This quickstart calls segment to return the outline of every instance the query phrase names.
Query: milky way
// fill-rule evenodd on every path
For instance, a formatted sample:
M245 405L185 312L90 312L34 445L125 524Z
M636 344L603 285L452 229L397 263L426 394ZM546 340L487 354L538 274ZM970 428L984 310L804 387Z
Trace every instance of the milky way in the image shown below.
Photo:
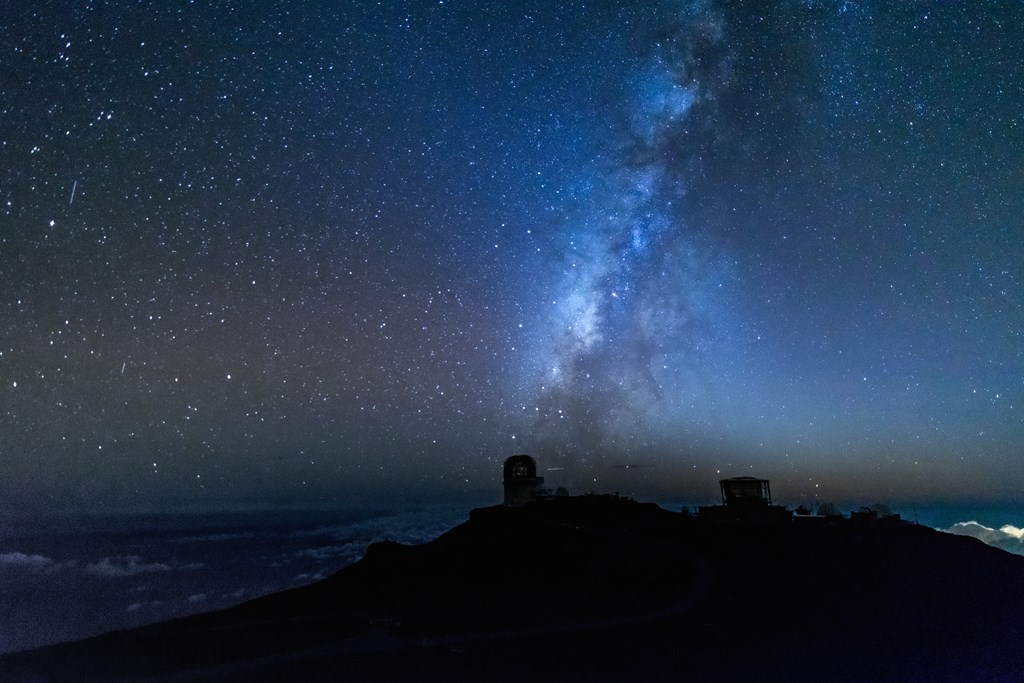
M1024 390L1024 199L1019 187L1024 158L1024 73L1016 30L1024 19L1020 3L822 1L811 2L517 3L397 2L369 3L40 4L5 10L0 66L0 475L0 507L126 508L255 506L495 497L503 458L524 451L537 455L552 484L701 502L720 476L757 473L788 501L869 496L895 504L911 499L1019 499Z
M611 124L608 161L593 171L593 187L584 195L579 215L568 222L564 278L557 298L551 369L541 389L535 437L544 456L577 469L589 459L598 473L611 461L629 462L638 450L649 449L652 429L667 422L685 426L689 413L698 414L689 398L702 394L704 357L715 334L715 307L728 305L714 294L728 276L728 264L708 254L686 221L688 179L700 170L700 143L713 143L715 92L727 86L728 58L720 46L724 39L720 16L705 7L692 7L664 17L665 23L651 39L653 54L644 59L631 84L622 130Z

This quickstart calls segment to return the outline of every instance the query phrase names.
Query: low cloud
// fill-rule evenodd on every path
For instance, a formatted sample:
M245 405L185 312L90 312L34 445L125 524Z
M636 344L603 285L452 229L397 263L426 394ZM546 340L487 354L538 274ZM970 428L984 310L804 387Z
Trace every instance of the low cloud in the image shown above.
M351 543L339 545L333 545L307 549L302 550L297 553L297 557L308 557L320 561L331 560L340 557L351 562L360 557L363 553Z
M112 578L119 578L151 573L171 572L171 567L163 563L143 563L140 557L135 555L130 555L122 557L107 557L98 562L87 565L85 571L94 575Z
M0 553L0 567L22 569L37 572L42 572L55 567L55 562L51 559L41 555L31 555L20 552Z
M309 583L322 580L326 577L326 573L323 570L312 574L305 572L301 573L295 576L293 580L296 582L305 583Z
M14 551L16 552L0 553L0 571L19 572L25 572L35 574L44 574L51 575L75 567L77 563L73 561L58 562L46 556L35 554L30 554Z
M99 561L85 564L75 560L58 562L48 556L16 552L0 553L0 571L13 571L52 575L67 570L75 570L96 576L111 578L122 578L140 575L170 572L173 568L169 565L161 562L143 562L138 555L130 555L105 557ZM199 570L205 568L207 564L200 562L192 562L176 568L187 570ZM132 590L148 589L148 586L143 588L133 588Z
M335 569L354 563L362 557L370 544L382 541L391 541L407 545L417 545L431 541L466 520L466 509L461 506L429 506L419 510L409 510L341 524L319 526L314 529L300 531L294 534L296 541L309 536L326 537L337 541L298 550L272 563L272 567L279 568L287 564L313 560L318 563L328 563ZM306 574L313 579L319 578L323 570L308 568Z
M1024 529L1011 525L1005 525L997 529L992 528L973 521L959 522L948 528L939 530L952 534L973 537L988 544L1018 555L1024 555Z

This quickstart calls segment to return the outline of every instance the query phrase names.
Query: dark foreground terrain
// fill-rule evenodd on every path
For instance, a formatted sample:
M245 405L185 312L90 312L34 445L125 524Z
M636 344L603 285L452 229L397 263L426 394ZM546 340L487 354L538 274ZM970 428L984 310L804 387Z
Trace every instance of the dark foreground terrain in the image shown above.
M258 599L231 609L0 658L0 680L142 680L175 681L327 680L810 681L1024 681L1024 559L967 539L912 525L798 520L784 524L712 522L613 497L581 497L547 501L516 509L499 507L476 510L468 521L426 545L410 547L389 543L373 545L364 559L314 585Z

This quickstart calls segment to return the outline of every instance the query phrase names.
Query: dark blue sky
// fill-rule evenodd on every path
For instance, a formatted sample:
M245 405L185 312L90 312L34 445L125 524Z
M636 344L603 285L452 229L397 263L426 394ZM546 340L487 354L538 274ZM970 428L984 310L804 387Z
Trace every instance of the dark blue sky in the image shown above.
M535 454L551 484L702 502L721 474L769 476L780 499L1021 500L1024 390L1024 60L1019 49L1024 7L1020 2L919 2L471 3L447 2L215 3L40 3L4 9L0 67L0 463L0 507L148 508L496 497L502 459L517 451Z

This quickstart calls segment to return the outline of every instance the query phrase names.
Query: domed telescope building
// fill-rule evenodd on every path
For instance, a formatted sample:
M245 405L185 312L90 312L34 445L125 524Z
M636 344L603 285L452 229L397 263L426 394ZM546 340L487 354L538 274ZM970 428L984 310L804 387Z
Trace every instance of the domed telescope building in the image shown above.
M528 455L523 454L511 456L505 461L503 470L504 504L510 506L519 506L536 500L544 481L543 477L538 477L536 462Z

